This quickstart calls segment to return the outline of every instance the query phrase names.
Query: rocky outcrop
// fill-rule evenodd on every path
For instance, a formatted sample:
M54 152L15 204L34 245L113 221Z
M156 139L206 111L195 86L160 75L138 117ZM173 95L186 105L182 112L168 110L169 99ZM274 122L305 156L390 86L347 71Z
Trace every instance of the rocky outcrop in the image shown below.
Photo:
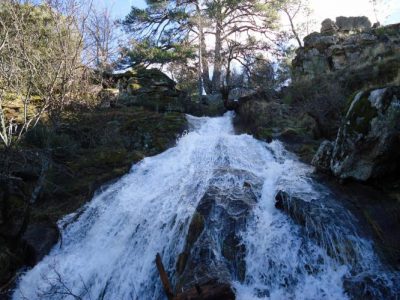
M400 51L400 24L396 24L384 27L372 28L371 23L366 17L338 17L335 22L329 19L323 21L320 33L316 32L309 35L304 38L304 47L299 48L296 52L296 57L292 63L296 75L299 76L307 75L314 76L324 73L334 72L352 67L357 67L363 64L376 62L391 56Z
M178 112L185 112L188 99L185 93L176 88L176 83L165 74L157 69L147 69L141 68L139 69L130 69L124 72L107 75L109 84L108 88L102 91L99 96L102 100L102 107L112 106L116 103L127 106L141 106L159 112L171 111ZM109 99L110 104L103 100Z
M398 150L400 146L400 86L389 87L359 92L351 103L344 120L343 124L339 130L336 140L333 144L329 142L323 142L312 163L320 170L329 170L336 176L343 179L349 178L362 181L386 176L398 171L400 167L400 154Z
M311 164L319 171L324 172L328 172L330 171L330 167L332 154L334 147L334 143L329 141L323 141L317 151L312 160Z

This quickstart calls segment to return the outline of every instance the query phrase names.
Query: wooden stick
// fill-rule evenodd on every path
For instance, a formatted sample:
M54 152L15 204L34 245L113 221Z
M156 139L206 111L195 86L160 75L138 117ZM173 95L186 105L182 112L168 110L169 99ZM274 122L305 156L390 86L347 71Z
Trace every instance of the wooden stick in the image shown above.
M161 257L159 253L157 253L156 258L156 264L164 289L165 292L169 300L173 300L174 295L169 281L168 276L164 268Z

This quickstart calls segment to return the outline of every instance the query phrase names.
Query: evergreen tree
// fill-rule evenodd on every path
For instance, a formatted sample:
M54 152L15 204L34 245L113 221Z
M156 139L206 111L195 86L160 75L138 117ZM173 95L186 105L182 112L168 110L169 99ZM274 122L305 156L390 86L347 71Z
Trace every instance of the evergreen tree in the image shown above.
M235 51L243 52L247 45L254 51L268 49L274 38L281 1L275 0L266 0L262 1L252 0L173 0L166 1L153 0L147 0L147 8L141 9L134 7L122 23L125 27L126 31L132 34L135 41L134 49L130 52L135 63L143 62L152 63L165 63L169 61L185 61L197 53L199 73L201 73L202 84L207 94L221 92L222 87L228 86L231 62L241 57ZM235 44L240 44L241 47L230 47ZM211 78L210 73L211 65L213 70ZM250 39L252 43L247 43Z

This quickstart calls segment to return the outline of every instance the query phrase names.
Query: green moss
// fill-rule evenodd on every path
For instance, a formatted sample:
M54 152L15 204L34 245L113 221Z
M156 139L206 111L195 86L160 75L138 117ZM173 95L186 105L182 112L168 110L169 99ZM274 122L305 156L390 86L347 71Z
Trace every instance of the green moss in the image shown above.
M364 92L358 101L354 103L352 109L349 113L348 119L349 123L348 126L351 132L360 133L366 135L370 130L371 123L372 119L377 116L377 110L373 107L368 99L370 92Z
M129 87L132 92L136 91L140 89L141 89L142 86L138 83L132 83L128 85L130 86Z
M273 128L268 127L264 128L265 127L259 127L256 133L256 138L261 140L268 141L268 142L272 140L274 133L272 129Z

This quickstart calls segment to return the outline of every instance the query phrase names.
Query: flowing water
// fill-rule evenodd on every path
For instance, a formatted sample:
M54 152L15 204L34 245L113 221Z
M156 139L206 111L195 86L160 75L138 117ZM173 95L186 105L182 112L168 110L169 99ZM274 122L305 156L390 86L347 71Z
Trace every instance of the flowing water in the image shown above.
M232 284L239 299L343 299L357 297L351 294L352 286L358 291L364 288L366 294L377 298L396 299L398 290L396 285L397 277L379 262L371 243L357 234L356 221L342 206L338 208L338 221L315 225L322 231L314 237L307 235L307 231L282 212L275 208L275 197L278 191L286 191L289 195L317 203L323 211L334 212L337 207L329 201L329 192L311 180L309 175L312 170L299 162L276 141L268 144L259 141L248 135L234 135L231 113L215 118L197 118L188 116L190 131L179 139L176 146L159 155L147 158L132 167L131 171L117 182L103 189L81 210L64 218L58 223L62 233L62 239L43 260L21 277L12 298L17 299L160 299L165 298L155 266L155 255L159 252L174 284L177 258L184 247L191 219L200 201L211 183L215 184L215 171L223 169L240 170L249 174L262 184L254 185L257 201L248 217L245 227L239 233L241 242L245 247L246 275L240 282L232 272ZM339 236L345 236L353 250L334 253L328 251L330 243L340 241ZM217 185L243 187L245 179L238 176L220 176Z

